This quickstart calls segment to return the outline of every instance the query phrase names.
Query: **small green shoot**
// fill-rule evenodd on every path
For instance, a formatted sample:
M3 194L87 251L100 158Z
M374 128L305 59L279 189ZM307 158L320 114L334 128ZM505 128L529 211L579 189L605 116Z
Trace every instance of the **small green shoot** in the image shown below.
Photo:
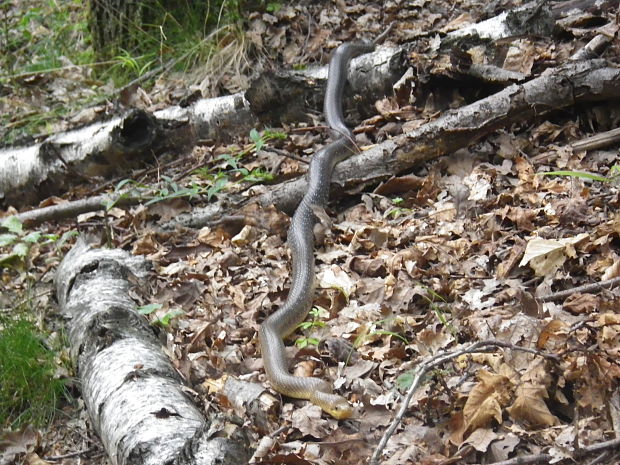
M273 180L273 175L264 169L259 167L249 170L241 166L241 161L250 154L254 154L262 149L269 141L281 139L285 139L288 135L278 131L266 130L260 133L255 129L251 129L249 136L252 142L249 147L235 154L222 154L218 158L222 163L219 171L214 174L210 168L206 167L200 168L194 171L194 173L211 182L212 186L207 191L209 198L224 189L229 180L233 177L238 182L256 183L263 182L269 182Z
M156 191L155 196L144 204L146 206L159 202L172 199L186 197L190 200L194 197L208 191L194 183L192 183L191 187L181 187L171 178L167 176L161 176L165 183L163 187Z
M165 314L161 317L153 321L153 324L163 327L167 327L171 325L172 320L181 316L186 313L181 310L171 310Z
M396 386L400 391L407 391L412 384L414 380L414 370L409 370L399 375L395 380Z
M371 339L375 336L385 336L383 335L391 336L400 340L407 345L409 344L408 339L403 335L393 331L382 329L372 329L359 335L354 342L353 346L358 347L362 346L367 340ZM394 317L389 317L375 322L370 325L369 328L376 328L377 326L381 326L390 321L394 319Z
M394 337L398 339L399 339L406 344L410 344L406 337L398 333L392 331L386 330L375 330L369 334L369 336L374 335L386 335Z
M142 314L143 315L148 315L162 308L162 304L158 303L151 303L137 308L138 313Z
M422 286L427 290L428 296L423 296L429 305L429 308L433 311L440 322L445 327L450 331L453 336L457 336L457 331L451 324L447 317L448 312L443 309L449 304L441 295L437 293L433 290L426 286Z
M412 385L414 381L416 374L416 368L405 372L398 376L395 381L397 388L402 392L407 391ZM420 384L425 384L431 379L436 376L446 376L449 374L449 370L435 369L425 374Z
M297 327L307 332L318 328L322 328L326 326L326 323L321 319L325 316L327 316L327 311L321 307L316 306L311 309L309 313L311 320L300 323ZM301 349L305 348L311 345L318 346L320 341L318 338L309 336L306 335L298 338L294 343Z
M44 245L54 243L59 247L66 242L67 239L77 234L77 231L69 231L60 236L56 234L45 234L39 231L25 232L22 223L15 216L11 216L0 221L0 250L5 247L11 251L7 253L0 253L0 268L4 267L9 268L17 268L23 265L27 258L31 247L36 244ZM9 232L2 232L4 230Z
M185 314L182 310L170 310L160 317L156 318L152 321L152 324L157 326L164 327L169 327L173 319ZM138 313L145 315L149 315L161 309L163 305L159 303L151 303L137 308Z
M398 206L404 204L404 199L400 197L396 197L392 199L392 203L395 207L391 208L386 212L385 216L389 216L394 219L398 218L403 215L409 214L413 211L411 209Z
M317 338L313 337L299 337L295 342L296 346L300 348L301 349L305 348L309 346L318 346L320 342L321 341Z
M282 4L278 2L269 2L266 7L266 11L270 13L276 13L282 8Z

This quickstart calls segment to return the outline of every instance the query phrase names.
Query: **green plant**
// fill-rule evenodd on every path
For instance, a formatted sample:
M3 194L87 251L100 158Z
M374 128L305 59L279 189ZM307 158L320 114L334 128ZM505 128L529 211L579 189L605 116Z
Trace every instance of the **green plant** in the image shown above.
M146 202L145 205L147 206L151 204L166 200L177 198L186 197L191 200L193 197L203 193L208 193L208 191L196 184L192 184L191 187L181 187L171 178L167 176L161 176L164 182L164 186L160 188L155 192L155 196Z
M396 332L388 330L380 329L374 329L371 331L365 332L358 335L354 342L353 347L359 347L364 344L365 341L375 336L387 335L399 339L406 344L409 344L409 342L405 336ZM390 318L385 318L374 323L372 323L370 327L375 328L376 326L380 326L394 319L394 317L388 317Z
M311 332L313 329L326 327L326 323L322 319L327 313L327 311L321 307L312 307L309 313L311 320L302 322L298 326L298 328L306 332ZM310 345L318 346L320 341L318 338L307 335L297 338L295 344L300 348L304 348Z
M160 317L155 318L151 323L151 324L163 327L169 327L173 319L185 314L182 310L170 310ZM148 315L154 313L162 308L162 304L157 303L153 303L142 306L137 309L140 314L144 315Z
M387 211L386 216L390 216L395 219L399 217L404 214L408 214L412 212L412 210L408 208L398 206L404 203L404 198L396 197L392 199L392 204L396 206Z
M610 176L608 177L603 176L587 172L571 171L553 171L549 172L537 173L537 175L542 176L565 176L574 177L596 181L602 182L609 183L617 182L620 177L620 165L613 165L610 170Z
M251 129L249 136L253 142L245 149L233 154L222 154L217 158L222 162L220 170L214 174L211 168L206 167L200 168L193 172L199 176L212 182L212 192L210 195L217 193L228 183L229 178L233 177L239 182L247 182L251 183L264 182L268 182L273 180L273 175L262 168L255 168L250 170L240 165L241 161L250 154L254 154L262 149L268 141L280 139L285 139L287 135L281 132L269 130L264 130L261 135L256 129Z
M77 235L77 231L69 231L60 236L56 234L45 234L39 231L25 232L22 223L15 216L11 216L0 221L0 251L4 249L10 249L9 253L0 254L0 267L15 268L23 265L28 256L30 249L34 244L38 244L42 245L47 244L56 243L58 247L62 246L68 238ZM3 230L7 232L1 232Z
M442 296L426 286L422 286L426 289L428 295L422 297L426 300L430 308L436 316L442 325L446 327L450 331L453 336L456 336L457 332L448 319L447 314L449 313L444 309L448 304L446 300Z
M157 62L155 59L141 56L132 56L128 51L123 49L119 54L112 59L113 64L108 71L114 75L121 75L125 74L127 79L140 77L146 73L151 66Z
M401 391L407 391L412 385L416 375L416 371L414 368L413 370L409 370L401 374L396 378L395 383L397 388ZM425 384L430 380L435 377L446 377L450 372L450 370L435 369L427 373L422 379L420 384Z
M93 65L93 54L85 39L88 34L87 15L81 1L75 0L61 2L50 0L46 1L22 0L18 2L0 2L0 10L3 14L3 27L0 27L0 44L4 53L0 53L0 85L6 91L0 101L7 99L5 105L10 101L12 112L4 112L0 115L1 139L6 143L12 143L21 137L45 130L50 130L49 123L57 120L78 108L82 108L92 98L96 88L90 89L85 84L86 92L72 88L70 101L61 93L52 97L50 89L46 88L47 74L52 72L75 70L88 64ZM32 88L36 88L37 97L33 98ZM75 76L71 76L72 82Z
M64 381L54 376L56 365L54 352L46 347L43 337L29 321L22 319L12 320L0 318L0 390L0 428L15 428L25 424L43 425L49 422L53 416L58 401L65 391Z
M149 205L166 200L185 197L189 199L199 195L206 195L208 200L226 188L231 178L235 178L236 182L247 182L251 183L266 182L273 180L273 175L262 168L258 167L251 170L239 165L244 157L261 149L270 140L286 138L286 134L279 132L266 130L261 135L254 129L249 133L252 143L247 149L235 154L222 154L217 159L222 162L219 170L215 172L210 168L206 167L196 169L194 173L211 183L207 187L192 183L189 187L181 186L173 179L167 176L161 176L162 185L154 187L142 184L130 179L124 179L115 186L114 194L106 203L106 210L110 210L122 200L134 197L146 200L145 205Z

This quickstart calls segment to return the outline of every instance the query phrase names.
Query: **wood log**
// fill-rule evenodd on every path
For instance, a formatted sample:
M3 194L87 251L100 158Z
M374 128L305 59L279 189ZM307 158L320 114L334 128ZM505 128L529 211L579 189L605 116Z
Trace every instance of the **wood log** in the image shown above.
M100 437L112 464L245 464L252 452L248 449L248 441L242 429L221 417L206 418L184 390L181 378L161 349L159 341L143 316L136 311L136 305L129 295L131 277L144 279L149 271L148 262L119 249L92 249L83 239L79 240L60 265L54 280L61 310L71 317L69 332L72 356L80 381L84 401L95 429Z
M360 191L414 167L418 163L436 158L472 144L496 130L514 123L526 121L534 115L539 116L580 103L620 99L620 69L609 67L603 59L570 63L560 67L546 70L541 76L523 84L516 84L477 102L447 113L441 117L412 131L376 145L338 164L332 179L332 190L345 188L350 192ZM179 226L196 228L207 226L231 208L239 208L243 204L253 200L227 198L221 202L217 202L181 215L172 222L162 226L164 230L171 230ZM257 201L264 206L273 204L277 208L291 215L307 188L307 182L303 176L266 190L258 196Z

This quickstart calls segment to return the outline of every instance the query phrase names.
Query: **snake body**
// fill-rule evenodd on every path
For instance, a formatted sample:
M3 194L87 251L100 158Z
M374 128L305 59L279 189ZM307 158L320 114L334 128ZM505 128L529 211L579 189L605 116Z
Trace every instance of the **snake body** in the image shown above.
M325 117L335 140L316 153L311 160L308 173L308 188L292 219L288 235L288 243L291 251L292 267L291 285L287 299L283 305L263 322L259 330L259 341L266 374L273 389L290 397L309 400L337 419L348 418L352 413L352 408L345 398L334 393L331 384L319 378L292 376L288 370L283 338L291 334L306 317L312 305L315 287L314 258L314 226L318 220L313 211L314 206L323 207L327 204L332 173L336 164L353 153L355 149L351 131L346 125L343 114L342 101L349 61L354 57L375 50L374 42L361 41L338 46L330 62L324 105Z

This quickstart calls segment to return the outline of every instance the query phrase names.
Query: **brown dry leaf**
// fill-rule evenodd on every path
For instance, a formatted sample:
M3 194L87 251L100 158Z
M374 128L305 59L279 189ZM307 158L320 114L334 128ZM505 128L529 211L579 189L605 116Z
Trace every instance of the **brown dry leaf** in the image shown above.
M495 419L499 425L502 421L502 409L507 403L511 397L512 384L506 376L494 374L482 369L477 374L479 381L469 394L463 410L465 431L471 431L472 429L485 428L491 424L491 420Z
M507 460L510 454L514 451L515 447L519 444L520 440L517 435L512 433L508 433L500 439L492 443L490 447L490 461L494 462Z
M506 55L503 65L503 69L519 72L526 75L530 74L536 55L536 50L533 44L528 39L520 39L513 42Z
M339 265L333 265L326 269L325 269L318 273L317 280L318 287L325 289L335 289L341 291L344 296L348 300L356 288L356 280L353 280Z
M49 465L51 462L41 459L41 458L38 454L34 453L31 453L27 454L23 462L24 465Z
M542 385L538 385L528 382L517 387L515 401L507 410L512 419L517 422L525 423L533 427L543 427L554 426L560 424L559 418L551 414L544 400L548 396L546 388Z
M0 435L0 464L6 464L13 463L13 462L17 456L34 450L39 445L41 438L38 432L29 426L19 431L11 432L2 432Z
M602 328L597 334L597 340L599 347L605 351L610 356L617 360L620 358L620 314L605 313L605 314L600 315L597 321L597 326Z
M537 276L547 276L552 274L563 265L567 257L575 258L575 251L573 246L583 241L590 236L586 232L573 237L556 240L545 239L536 237L528 241L524 255L519 265L522 266L529 264Z
M561 423L558 418L551 414L545 402L548 397L546 386L550 381L550 377L546 371L544 361L540 358L534 360L521 378L521 383L517 388L515 401L507 410L513 420L517 422L524 422L533 427L544 427L557 425Z
M497 439L498 439L499 435L490 428L478 428L472 432L464 442L464 444L468 444L475 448L478 452L486 452L490 444Z
M432 355L451 344L454 340L454 336L443 326L438 329L434 329L427 327L422 330L417 334L415 346L422 355Z
M179 216L182 213L191 211L191 204L185 199L177 198L155 203L149 207L149 213L158 215L163 221L169 221L174 218Z
M618 379L620 379L620 368L615 361L610 361L607 356L603 357L594 355L588 357L584 356L576 357L568 368L565 377L569 380L576 381L577 386L575 390L576 394L576 399L579 406L594 409L599 411L607 406L608 393L611 388L616 385Z
M534 209L515 207L505 206L503 213L503 217L509 219L516 224L518 229L522 231L532 232L535 228L533 220L535 220L539 212Z
M147 255L152 254L162 249L161 245L157 241L153 233L150 232L140 237L135 241L132 249L132 253L136 255Z
M544 326L538 338L537 347L540 350L544 349L548 351L553 352L565 346L566 341L568 337L568 332L570 328L570 324L558 319L552 320Z
M329 421L322 418L322 411L320 407L309 403L305 403L307 404L300 408L294 408L291 417L291 426L299 430L304 435L310 435L316 438L322 438L328 436L330 432Z
M601 277L601 280L605 281L620 276L620 261L617 256L613 257L615 258L610 266L606 269Z
M565 310L574 314L589 314L594 313L598 310L600 303L600 298L592 294L573 294L565 300L563 307Z

